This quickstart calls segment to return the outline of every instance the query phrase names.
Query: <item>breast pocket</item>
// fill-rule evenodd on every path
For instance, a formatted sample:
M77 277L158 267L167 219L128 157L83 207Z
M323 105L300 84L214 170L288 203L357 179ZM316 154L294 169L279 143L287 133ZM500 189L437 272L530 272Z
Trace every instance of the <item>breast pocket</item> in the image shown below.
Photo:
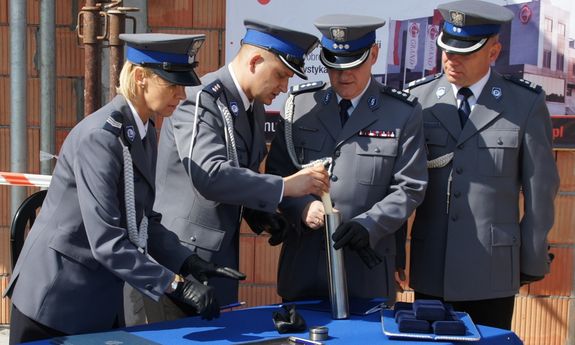
M478 137L478 143L477 170L481 175L492 176L513 176L517 170L517 165L519 141L519 129L492 129L481 132Z
M301 130L296 133L294 133L294 137L293 141L296 155L299 162L304 164L317 159L321 158L325 140L325 136L316 132L309 132Z
M393 170L393 166L398 150L398 140L395 138L371 138L370 140L358 142L356 148L356 152L357 160L355 165L356 175L358 183L366 185L383 185L388 183Z

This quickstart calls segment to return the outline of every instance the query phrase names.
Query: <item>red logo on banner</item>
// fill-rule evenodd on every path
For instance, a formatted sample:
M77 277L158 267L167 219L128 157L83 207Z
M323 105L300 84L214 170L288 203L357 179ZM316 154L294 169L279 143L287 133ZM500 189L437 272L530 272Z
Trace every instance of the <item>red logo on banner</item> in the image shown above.
M263 5L267 5L271 0L258 0L259 3Z
M410 27L409 28L410 35L414 38L418 36L419 32L419 28L417 24L418 23L411 23Z
M522 6L519 13L519 16L521 23L526 24L530 21L532 15L532 11L529 6L525 4L525 5Z
M436 41L435 40L439 34L439 31L438 26L433 25L429 27L429 38L434 41Z

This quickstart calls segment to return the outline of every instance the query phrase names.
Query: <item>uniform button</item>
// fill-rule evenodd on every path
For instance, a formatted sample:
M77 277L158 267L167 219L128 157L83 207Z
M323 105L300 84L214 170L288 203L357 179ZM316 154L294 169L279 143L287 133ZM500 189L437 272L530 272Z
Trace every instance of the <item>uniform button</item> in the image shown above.
M153 290L153 286L151 284L147 284L145 287L146 290L151 291Z
M455 214L453 215L451 215L451 220L453 221L457 221L458 220L458 216Z
M380 153L380 150L377 146L374 150L375 153Z
M454 196L455 198L459 198L461 194L459 191L455 191L457 192L454 192Z
M335 182L339 179L338 178L336 175L332 175L331 178L332 181Z
M458 174L462 174L463 172L463 168L459 167L457 168L456 169L456 173Z
M339 150L338 150L334 152L334 155L336 158L340 156L341 155L341 151Z
M500 138L498 138L497 143L498 145L502 145L503 143L502 139Z
M193 237L190 237L190 239L193 243L194 242L197 240L195 236L191 236Z
M459 146L458 144L458 149L460 149L460 150L464 148L465 145L464 144L460 144Z

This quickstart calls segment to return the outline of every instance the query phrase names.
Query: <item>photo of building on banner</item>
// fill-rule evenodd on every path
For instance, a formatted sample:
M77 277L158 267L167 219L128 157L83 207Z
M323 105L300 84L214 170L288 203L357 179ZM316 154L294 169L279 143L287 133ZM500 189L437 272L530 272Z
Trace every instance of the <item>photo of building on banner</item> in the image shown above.
M500 40L505 48L492 68L502 74L521 78L542 86L546 93L547 105L552 115L554 143L555 149L575 149L575 2L566 0L533 1L509 0L505 6L515 14L516 19L502 27ZM366 0L357 0L352 2L337 2L337 12L369 15L375 13L386 15L386 25L377 32L376 44L380 45L381 54L373 69L375 78L385 84L402 90L409 82L441 72L441 54L435 42L443 24L442 16L435 9L443 0L423 0L395 3L391 6ZM234 32L241 32L240 22L244 18L261 17L285 26L297 28L314 33L313 20L321 15L334 12L333 2L329 0L317 0L313 2L299 0L306 10L293 13L294 2L270 0L245 2L227 1L227 12L232 15L227 16L226 54L231 57L239 47L239 38L234 37ZM327 81L327 71L318 60L319 48L307 56L306 69L310 81ZM270 115L266 127L270 138L274 131L278 113L287 96L279 97L266 109ZM298 84L304 81L293 78L291 84Z

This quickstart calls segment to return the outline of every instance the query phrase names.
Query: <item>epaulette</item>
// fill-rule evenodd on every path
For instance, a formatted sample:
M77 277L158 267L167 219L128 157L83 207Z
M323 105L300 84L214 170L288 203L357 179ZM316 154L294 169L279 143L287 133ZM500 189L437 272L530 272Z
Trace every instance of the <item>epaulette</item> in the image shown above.
M428 76L423 78L418 79L410 82L407 86L406 89L410 89L430 82L439 78L442 76L442 73L436 73L438 74Z
M290 89L290 94L296 95L302 93L311 91L318 90L324 87L325 83L326 82L320 81L315 81L313 82L308 82L293 86Z
M514 83L524 87L534 92L538 93L538 94L542 92L543 90L541 86L530 81L525 79L516 77L515 76L505 75L504 78Z
M123 124L124 120L124 117L122 113L118 111L113 111L107 119L103 127L103 129L104 129L112 133L116 136L119 136L122 131Z
M218 99L222 93L224 89L224 87L222 83L219 79L216 79L216 80L209 84L204 87L202 91L204 91L208 93L214 97L214 99Z
M391 96L411 105L413 105L418 102L417 101L417 97L401 90L396 89L388 86L384 86L382 90L383 93Z

